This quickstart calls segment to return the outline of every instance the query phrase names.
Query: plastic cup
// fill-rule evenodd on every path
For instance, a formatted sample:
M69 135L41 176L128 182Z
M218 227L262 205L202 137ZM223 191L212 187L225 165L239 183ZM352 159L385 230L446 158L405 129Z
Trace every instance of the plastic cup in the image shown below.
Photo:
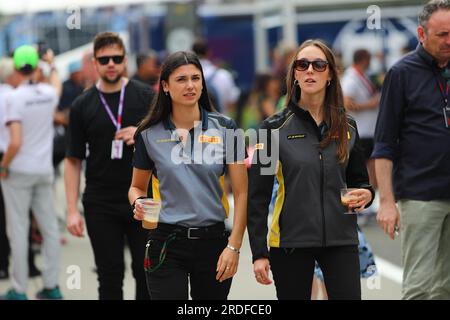
M344 207L346 207L347 211L343 212L346 214L356 214L356 212L350 209L349 206L351 204L356 202L356 198L358 198L354 195L348 194L352 191L357 190L357 188L342 188L341 191L341 202Z
M144 198L142 199L137 199L136 202L142 206L145 213L144 218L142 221L142 227L146 229L153 229L157 228L161 206L161 201L156 199L150 198Z

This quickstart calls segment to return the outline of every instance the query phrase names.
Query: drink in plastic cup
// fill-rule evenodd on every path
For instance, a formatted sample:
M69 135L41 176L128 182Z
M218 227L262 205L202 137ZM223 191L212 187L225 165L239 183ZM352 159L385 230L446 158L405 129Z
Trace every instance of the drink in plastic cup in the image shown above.
M356 202L356 196L349 194L349 192L356 190L358 189L356 188L342 188L341 191L341 202L343 206L347 208L346 214L353 214L357 213L349 209L349 205Z
M144 198L142 199L137 199L135 202L141 204L143 208L145 213L144 218L142 221L142 227L146 229L153 229L157 228L158 223L159 219L159 215L161 208L161 201L156 199L148 198Z

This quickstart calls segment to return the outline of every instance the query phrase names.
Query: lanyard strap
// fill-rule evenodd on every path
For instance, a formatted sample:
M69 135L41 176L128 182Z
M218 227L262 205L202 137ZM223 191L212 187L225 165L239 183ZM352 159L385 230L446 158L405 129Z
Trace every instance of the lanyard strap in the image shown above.
M112 122L118 131L121 129L122 118L123 106L124 98L125 86L125 82L123 79L120 93L119 104L118 109L117 120L115 119L110 107L109 106L106 100L101 92L101 83L100 81L99 88L99 96L102 103Z
M372 82L368 79L366 75L360 72L358 69L354 68L355 71L357 76L359 77L362 82L364 87L366 87L370 95L373 95L376 91L376 89Z
M444 87L441 82L439 77L439 73L434 69L433 70L434 76L439 88L441 95L442 96L445 103L446 105L448 102L449 85L448 81L445 81L446 86L445 93L444 91Z
M442 96L443 96L445 103L447 103L449 90L449 85L447 81L446 85L446 89L444 94L444 92L443 85L438 81L440 91Z

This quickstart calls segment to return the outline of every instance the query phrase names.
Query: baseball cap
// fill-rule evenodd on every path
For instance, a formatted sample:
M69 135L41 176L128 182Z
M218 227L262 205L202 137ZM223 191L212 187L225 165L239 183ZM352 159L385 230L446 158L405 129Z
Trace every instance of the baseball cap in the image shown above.
M69 64L68 69L70 74L74 73L75 72L80 71L82 68L81 61L77 60L78 61L74 61Z
M36 68L38 64L39 60L39 56L37 50L32 46L28 45L24 45L19 47L15 50L13 55L14 65L17 70L20 70L24 68L31 68L32 70Z

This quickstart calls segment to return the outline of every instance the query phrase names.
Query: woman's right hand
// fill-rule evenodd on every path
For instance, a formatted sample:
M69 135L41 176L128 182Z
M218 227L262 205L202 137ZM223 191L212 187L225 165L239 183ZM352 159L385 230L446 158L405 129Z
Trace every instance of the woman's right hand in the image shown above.
M257 282L264 285L270 285L272 282L269 277L269 273L270 267L269 259L265 258L261 258L256 260L253 264L253 268L255 276Z

